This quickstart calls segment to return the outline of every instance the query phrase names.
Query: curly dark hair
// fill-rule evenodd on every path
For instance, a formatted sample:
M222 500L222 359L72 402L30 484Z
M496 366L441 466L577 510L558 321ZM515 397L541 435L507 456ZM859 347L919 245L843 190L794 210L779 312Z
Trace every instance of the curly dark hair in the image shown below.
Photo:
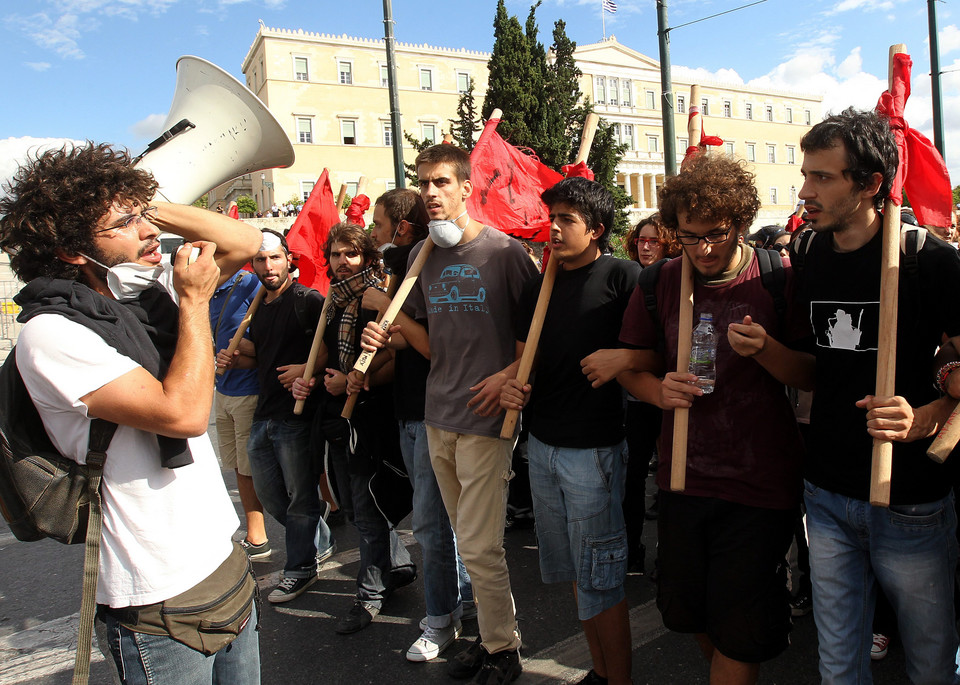
M330 228L323 252L324 258L327 264L327 270L329 278L334 278L335 274L331 271L330 258L333 242L339 242L351 246L361 254L365 263L373 267L376 275L382 279L383 273L380 253L371 235L362 227L349 222L341 222Z
M882 181L874 200L875 209L880 210L889 194L900 161L895 139L889 127L888 119L874 111L860 111L850 106L839 114L830 115L812 128L800 140L801 151L824 151L842 144L847 154L845 177L850 178L861 191L871 182L873 173L882 174Z
M610 192L599 183L580 177L571 177L560 181L542 193L541 198L544 204L551 208L556 204L565 203L579 213L590 232L602 225L605 229L596 243L601 253L606 253L615 218L615 202Z
M659 213L654 213L639 221L635 227L628 233L625 239L625 248L631 260L639 262L639 254L636 242L644 226L650 225L656 230L658 242L662 249L664 257L672 258L680 255L681 247L674 234L664 226Z
M680 174L667 179L658 194L660 214L665 226L675 233L679 225L678 212L686 212L689 220L722 223L744 233L754 220L761 205L754 183L754 175L745 169L745 162L718 154L700 154L686 162Z
M62 261L57 254L98 253L94 241L94 231L113 203L144 205L155 195L158 185L150 172L133 169L128 151L88 141L84 146L67 145L59 149L38 152L19 169L6 187L7 195L0 200L0 248L11 254L11 267L21 280L27 282L42 276L75 280L79 274L79 267Z

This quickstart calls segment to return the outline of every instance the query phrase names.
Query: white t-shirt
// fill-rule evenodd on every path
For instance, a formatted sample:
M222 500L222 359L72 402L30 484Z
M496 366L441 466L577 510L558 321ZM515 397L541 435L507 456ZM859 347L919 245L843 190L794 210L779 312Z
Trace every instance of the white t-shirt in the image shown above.
M210 440L205 434L189 440L194 463L174 470L162 468L155 434L119 425L108 450L102 484L103 520L97 602L114 607L149 604L168 599L196 585L218 568L232 550L231 536L240 523L226 490ZM18 367L54 445L66 456L84 464L88 444L90 419L81 398L138 367L136 363L110 346L93 331L58 314L39 314L24 325L16 349Z

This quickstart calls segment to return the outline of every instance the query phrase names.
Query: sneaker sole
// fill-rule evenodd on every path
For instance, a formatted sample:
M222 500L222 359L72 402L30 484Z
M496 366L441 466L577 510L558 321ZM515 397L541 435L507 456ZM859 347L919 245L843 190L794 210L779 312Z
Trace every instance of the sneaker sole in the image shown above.
M435 659L455 642L462 632L462 626L456 626L452 635L446 642L441 645L437 645L436 649L428 652L412 652L408 649L406 656L406 660L417 663L429 661Z
M248 554L248 558L252 561L260 561L269 558L272 554L272 550L266 550L268 551L251 554Z
M291 601L301 595L313 584L318 580L317 575L309 577L309 581L296 592L286 593L280 593L276 590L272 591L268 596L268 602L275 604Z

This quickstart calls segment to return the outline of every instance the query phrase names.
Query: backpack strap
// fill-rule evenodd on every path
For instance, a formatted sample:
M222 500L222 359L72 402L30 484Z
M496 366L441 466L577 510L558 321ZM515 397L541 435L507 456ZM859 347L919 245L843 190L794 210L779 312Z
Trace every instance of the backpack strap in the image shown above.
M905 224L901 224L900 242L901 258L901 263L909 278L916 279L919 275L918 253L922 248L925 242L927 235L927 229Z
M657 335L657 351L663 354L665 342L665 336L662 324L658 315L656 289L661 269L668 259L664 258L642 269L638 278L637 287L641 289L644 297L644 305L651 319L656 327Z
M791 252L791 264L795 271L801 271L804 264L805 258L811 247L815 233L812 229L808 228L803 230L795 240Z
M307 292L305 288L297 288L294 292L295 296L294 303L295 314L298 322L303 330L308 334L313 334L316 326L312 324L311 325L307 310Z
M785 318L787 303L785 295L786 276L782 260L779 251L755 247L762 284L772 297L778 319L782 323Z

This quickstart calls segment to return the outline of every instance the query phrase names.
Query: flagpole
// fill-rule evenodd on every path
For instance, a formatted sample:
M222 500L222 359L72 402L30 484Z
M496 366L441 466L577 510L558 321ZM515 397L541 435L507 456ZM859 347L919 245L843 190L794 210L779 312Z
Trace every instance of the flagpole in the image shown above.
M603 31L603 41L605 42L606 38L605 31L605 10L603 6L603 0L600 0L601 6L602 29Z

